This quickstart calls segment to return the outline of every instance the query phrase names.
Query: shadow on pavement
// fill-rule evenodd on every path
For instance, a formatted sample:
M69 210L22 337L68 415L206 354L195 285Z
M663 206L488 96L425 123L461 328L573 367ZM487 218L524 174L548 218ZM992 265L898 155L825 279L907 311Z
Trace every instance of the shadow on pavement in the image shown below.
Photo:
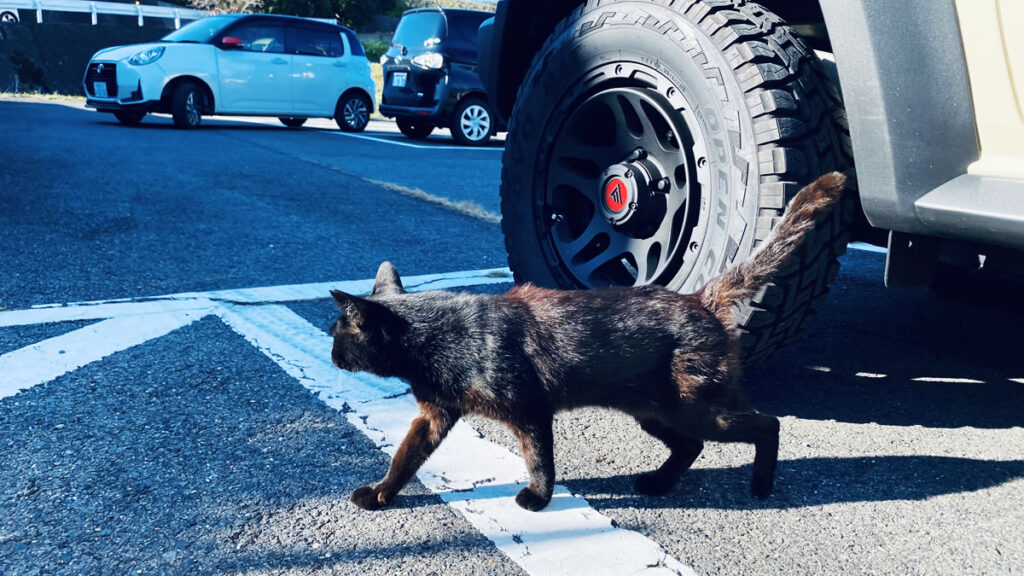
M935 456L874 456L845 458L806 458L779 461L774 492L763 502L750 495L748 486L751 475L750 465L733 468L696 468L688 471L674 490L667 495L658 497L639 495L634 492L632 475L561 482L575 492L588 494L587 500L597 509L622 508L786 509L849 502L879 502L903 500L923 500L937 496L982 490L1024 477L1024 460L994 461Z
M948 300L924 289L905 291L886 290L882 285L880 266L884 256L853 251L843 259L850 272L841 276L827 302L809 329L767 361L746 371L746 386L758 410L779 416L794 416L805 419L904 426L917 425L942 428L967 426L996 429L1024 426L1024 364L1021 357L1021 338L1014 328L1024 324L1024 312ZM878 274L856 269L877 266Z

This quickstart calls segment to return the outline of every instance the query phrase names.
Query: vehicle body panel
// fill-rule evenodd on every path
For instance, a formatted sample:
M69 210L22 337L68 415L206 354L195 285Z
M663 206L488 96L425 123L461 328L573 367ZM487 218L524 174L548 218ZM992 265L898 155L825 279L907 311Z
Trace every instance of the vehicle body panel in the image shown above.
M1024 179L1024 4L1018 0L956 0L956 7L962 33L964 49L975 106L975 111L981 148L981 158L967 168L971 175Z

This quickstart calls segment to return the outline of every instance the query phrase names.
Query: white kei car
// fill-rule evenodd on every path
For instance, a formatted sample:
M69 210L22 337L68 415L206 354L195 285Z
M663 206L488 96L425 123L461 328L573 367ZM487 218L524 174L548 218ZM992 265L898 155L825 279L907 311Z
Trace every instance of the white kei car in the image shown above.
M94 54L84 74L86 106L114 114L121 123L135 126L149 112L170 113L177 127L197 128L203 115L277 116L288 127L300 126L310 117L334 118L342 131L363 131L373 110L375 89L368 60L354 33L345 27L297 17L259 14L214 15L191 23L153 43L107 48Z

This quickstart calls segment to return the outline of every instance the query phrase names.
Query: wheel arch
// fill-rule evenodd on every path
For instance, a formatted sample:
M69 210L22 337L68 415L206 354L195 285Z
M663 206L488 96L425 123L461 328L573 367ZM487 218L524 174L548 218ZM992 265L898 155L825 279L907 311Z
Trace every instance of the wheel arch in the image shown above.
M822 12L837 67L849 121L863 212L873 227L910 233L926 232L915 203L920 197L967 172L967 166L978 159L980 152L972 97L956 9L953 1L915 0L888 2L873 0L821 0ZM936 79L928 83L921 78Z
M182 84L188 82L192 82L200 86L204 91L207 101L207 107L201 112L204 114L213 114L216 109L216 100L212 89L205 81L198 77L190 75L182 75L174 78L165 85L161 93L160 104L160 112L171 113L171 103L175 90Z
M361 87L351 87L343 92L337 99L335 109L348 96L354 93L361 95L367 99L370 103L370 108L369 112L371 116L375 110L375 104L373 96Z

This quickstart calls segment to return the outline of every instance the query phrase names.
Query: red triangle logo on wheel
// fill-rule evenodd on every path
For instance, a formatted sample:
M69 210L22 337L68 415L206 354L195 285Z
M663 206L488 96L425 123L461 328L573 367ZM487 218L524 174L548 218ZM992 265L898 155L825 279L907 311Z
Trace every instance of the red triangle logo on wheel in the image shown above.
M613 178L607 184L605 190L604 200L607 207L611 212L621 212L626 206L628 198L628 192L625 182L618 178Z

